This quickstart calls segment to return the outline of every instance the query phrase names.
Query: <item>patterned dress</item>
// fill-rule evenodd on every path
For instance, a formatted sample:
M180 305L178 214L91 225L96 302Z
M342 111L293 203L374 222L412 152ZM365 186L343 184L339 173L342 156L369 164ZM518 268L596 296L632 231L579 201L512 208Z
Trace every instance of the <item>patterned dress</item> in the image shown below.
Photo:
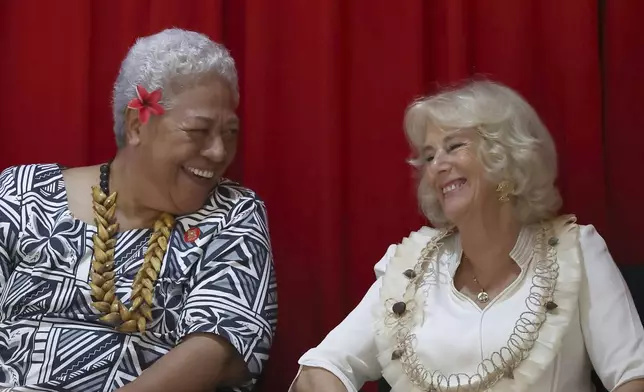
M111 391L129 383L191 333L213 333L226 338L245 360L252 377L250 383L235 391L250 391L266 362L276 323L276 286L264 204L251 191L227 180L221 182L203 208L194 213L177 218L154 292L153 319L145 333L119 333L97 321L99 312L92 307L88 280L92 255L92 235L96 233L96 227L75 219L70 212L61 168L57 165L28 165L9 168L0 174L0 389L12 386L22 386L39 391ZM118 233L115 257L116 293L128 305L132 282L141 264L151 229L138 229Z

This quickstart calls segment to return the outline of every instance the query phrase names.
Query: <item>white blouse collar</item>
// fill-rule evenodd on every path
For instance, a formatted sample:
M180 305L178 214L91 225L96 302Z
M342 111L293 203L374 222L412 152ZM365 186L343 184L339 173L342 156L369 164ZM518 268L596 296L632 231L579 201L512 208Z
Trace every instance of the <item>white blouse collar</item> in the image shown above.
M535 228L532 226L524 226L521 230L518 236L515 244L509 255L519 266L525 265L531 259L534 245L534 232Z
M531 260L534 244L534 236L536 228L533 226L523 226L518 236L515 245L508 255L522 268ZM462 248L460 240L460 235L457 233L455 237L455 248L454 256L457 257L454 263L450 263L452 266L452 274L459 265L462 254Z

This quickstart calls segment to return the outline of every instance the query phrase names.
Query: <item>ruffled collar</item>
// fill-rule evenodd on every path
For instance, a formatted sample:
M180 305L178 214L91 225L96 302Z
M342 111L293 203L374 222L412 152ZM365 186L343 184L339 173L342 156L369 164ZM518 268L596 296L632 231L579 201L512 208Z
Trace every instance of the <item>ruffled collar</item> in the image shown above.
M445 256L450 259L450 266L457 266L456 257L461 251L457 235L448 237L445 233L431 229L424 229L411 235L398 246L383 278L380 303L374 308L377 332L376 341L380 352L379 359L384 376L392 387L392 392L417 392L430 390L441 391L457 391L454 387L447 387L441 380L442 375L424 367L413 354L417 342L413 342L415 335L409 333L422 324L426 295L426 291L413 288L423 286L431 291L431 273L421 285L410 283L410 271L418 271L421 255L426 254L434 241L437 255L429 264L429 270L439 262L445 262ZM533 313L536 320L541 320L527 358L506 369L500 369L489 390L495 392L520 392L526 390L539 379L545 369L557 355L563 336L576 312L581 276L581 251L579 247L579 230L574 217L566 215L544 225L542 229L531 227L522 228L510 256L523 268L529 266L536 270L538 261L533 259L549 257L548 261L541 261L540 268L546 265L556 273L555 282L538 307L526 310ZM406 311L401 315L392 314L393 305L400 302L406 303ZM424 377L432 379L431 386L418 380ZM556 303L556 310L545 309L552 306L546 302ZM460 391L468 391L462 385ZM410 363L416 367L410 370Z
M527 265L528 265L532 257L536 227L534 226L523 226L520 231L514 246L508 255L523 269ZM451 249L452 247L454 256L450 260L449 271L451 276L453 277L459 265L463 251L462 248L459 233L455 233L452 238L448 239Z

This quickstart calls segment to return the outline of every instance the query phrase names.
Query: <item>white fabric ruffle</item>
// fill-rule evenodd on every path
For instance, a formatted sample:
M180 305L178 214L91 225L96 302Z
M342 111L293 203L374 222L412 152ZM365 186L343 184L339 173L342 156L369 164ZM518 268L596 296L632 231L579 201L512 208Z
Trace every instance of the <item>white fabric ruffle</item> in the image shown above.
M563 216L551 222L553 233L560 240L556 247L559 270L554 295L554 300L558 306L556 310L549 312L545 321L540 330L538 338L530 352L529 356L514 369L513 378L503 378L489 390L493 392L523 392L538 380L557 355L563 338L573 317L577 313L579 292L582 275L582 255L579 243L579 229L573 216ZM402 272L414 268L423 249L431 239L440 233L437 229L424 228L406 238L397 247L384 276L379 302L374 309L376 336L376 341L380 353L378 358L383 370L383 376L392 387L392 392L427 392L416 387L405 373L399 360L392 360L391 356L397 345L395 334L399 328L395 325L390 325L386 322L389 310L394 302L403 301L408 304L406 317L410 317L408 323L417 326L423 325L422 321L426 299L425 290L406 290L409 280ZM438 391L450 390L444 387ZM429 290L437 288L431 286Z

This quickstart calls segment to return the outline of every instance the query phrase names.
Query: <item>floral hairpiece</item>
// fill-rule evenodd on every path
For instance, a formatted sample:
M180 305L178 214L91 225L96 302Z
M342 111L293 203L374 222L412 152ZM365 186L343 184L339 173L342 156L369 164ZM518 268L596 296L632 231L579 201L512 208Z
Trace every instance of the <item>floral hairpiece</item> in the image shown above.
M163 107L158 103L161 99L162 95L161 89L158 89L149 93L147 91L142 85L136 85L137 98L132 99L128 104L127 107L139 111L139 119L141 123L146 124L152 114L159 115L163 115L165 111Z

